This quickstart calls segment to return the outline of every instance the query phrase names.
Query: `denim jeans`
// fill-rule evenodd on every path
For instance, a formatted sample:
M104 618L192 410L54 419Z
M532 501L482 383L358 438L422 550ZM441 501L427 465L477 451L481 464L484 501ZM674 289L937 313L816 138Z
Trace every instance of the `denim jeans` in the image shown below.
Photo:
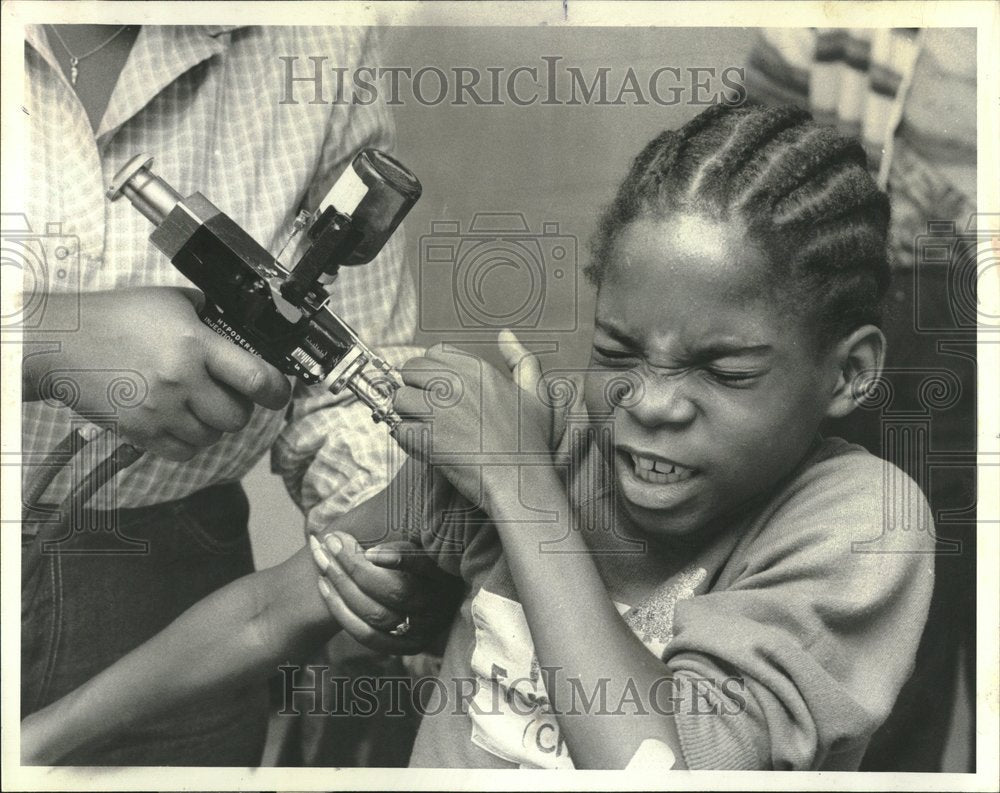
M22 717L62 697L154 635L200 599L254 569L247 525L249 510L246 496L238 482L213 486L178 501L117 512L115 532L89 527L107 527L109 515L85 511L45 554L31 543L39 525L25 524L22 530ZM65 762L75 765L258 765L266 734L269 703L265 684L220 691L196 704L144 724L104 746L78 753Z

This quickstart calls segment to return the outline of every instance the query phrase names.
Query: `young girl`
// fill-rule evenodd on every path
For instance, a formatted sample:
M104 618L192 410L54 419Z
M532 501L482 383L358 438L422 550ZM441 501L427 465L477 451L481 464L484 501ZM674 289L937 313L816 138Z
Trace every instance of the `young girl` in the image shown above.
M818 435L823 419L846 415L880 371L885 341L877 325L889 275L886 253L887 200L869 177L862 148L796 110L712 107L679 130L660 135L641 152L599 224L588 274L598 290L592 357L581 394L589 432L571 410L555 465L548 456L551 413L543 400L465 354L437 349L407 365L396 407L410 423L429 430L430 448L401 433L407 451L426 459L493 522L488 529L433 491L415 538L468 581L468 597L450 633L440 678L423 719L411 763L422 766L619 768L652 762L675 768L854 769L910 672L932 591L931 522L923 495L900 472L856 446ZM426 396L451 371L460 379L462 399L446 405ZM479 457L456 453L481 448Z
M470 355L437 349L407 364L395 406L407 421L398 439L412 457L381 504L375 499L337 526L358 537L390 528L423 548L466 583L466 597L450 631L440 673L433 683L410 764L439 767L856 769L869 738L889 712L912 664L932 589L930 518L923 496L901 472L857 447L818 435L823 419L847 414L879 373L885 349L878 323L889 272L886 257L887 200L867 174L863 150L797 110L712 107L676 132L666 132L643 149L600 222L587 273L598 289L593 353L578 398L552 405L565 383L539 377L536 361L511 337L501 337L516 383ZM141 711L183 699L185 686L161 682L164 668L208 645L198 631L213 625L212 648L247 634L248 613L216 603L196 606L153 654L143 647L79 691L67 728L57 705L24 730L36 749L73 735L108 733L128 722L106 703L141 695ZM208 674L213 685L269 666L305 618L283 603L294 586L264 570L256 578L253 643ZM323 597L339 625L356 627L373 588L353 537L334 530L324 546L312 541ZM406 519L387 527L386 499L403 500Z

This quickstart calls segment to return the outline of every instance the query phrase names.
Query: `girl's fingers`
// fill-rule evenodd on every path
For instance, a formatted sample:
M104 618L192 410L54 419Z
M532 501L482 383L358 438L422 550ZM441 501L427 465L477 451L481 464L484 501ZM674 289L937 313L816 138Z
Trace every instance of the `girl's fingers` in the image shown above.
M412 543L404 541L390 541L367 549L364 554L366 559L381 568L403 571L431 579L439 578L444 575L433 559L425 552Z
M404 384L415 389L452 392L462 387L460 373L446 364L424 357L418 357L408 360L400 371Z
M508 329L500 330L497 338L499 350L505 361L516 385L523 391L534 392L541 377L540 365L535 355L522 345L514 333Z
M404 418L408 416L412 417L425 416L429 414L429 407L424 392L420 386L407 384L397 390L393 398L394 409Z
M431 457L431 425L422 421L407 419L403 411L399 411L401 416L405 419L402 425L393 431L393 436L398 444L410 457L420 461L429 461Z

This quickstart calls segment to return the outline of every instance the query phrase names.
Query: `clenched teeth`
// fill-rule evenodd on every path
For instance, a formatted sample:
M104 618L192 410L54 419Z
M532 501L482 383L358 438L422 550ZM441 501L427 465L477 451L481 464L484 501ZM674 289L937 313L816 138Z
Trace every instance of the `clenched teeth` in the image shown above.
M643 457L629 453L635 467L635 472L638 478L644 481L656 484L668 484L685 480L691 477L695 472L691 469L659 460Z

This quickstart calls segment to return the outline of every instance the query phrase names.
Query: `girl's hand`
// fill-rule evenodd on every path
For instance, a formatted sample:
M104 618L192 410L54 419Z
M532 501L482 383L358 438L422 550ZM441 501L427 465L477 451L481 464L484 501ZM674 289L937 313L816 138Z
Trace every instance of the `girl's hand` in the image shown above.
M508 377L475 355L436 344L424 356L411 359L402 369L404 385L395 395L395 408L404 420L404 426L396 432L397 441L412 456L440 468L455 488L473 504L483 503L483 496L496 497L517 487L518 456L523 454L526 463L538 463L538 457L549 453L554 443L551 410L541 403L534 391L540 376L537 361L508 330L499 337L500 346L514 379Z
M408 655L421 652L440 630L450 624L464 589L460 580L442 572L427 554L408 542L390 542L365 550L350 535L337 531L328 533L323 542L311 535L309 541L314 560L320 572L319 590L332 615L346 632L363 645L377 651L395 655Z
M498 334L498 348L506 363L513 381L521 391L520 397L522 412L535 413L534 421L548 427L548 443L550 450L555 450L559 444L565 428L565 415L563 410L555 409L555 403L563 400L551 397L545 401L540 398L541 394L547 392L550 386L542 372L537 357L524 346L512 331L505 329Z

